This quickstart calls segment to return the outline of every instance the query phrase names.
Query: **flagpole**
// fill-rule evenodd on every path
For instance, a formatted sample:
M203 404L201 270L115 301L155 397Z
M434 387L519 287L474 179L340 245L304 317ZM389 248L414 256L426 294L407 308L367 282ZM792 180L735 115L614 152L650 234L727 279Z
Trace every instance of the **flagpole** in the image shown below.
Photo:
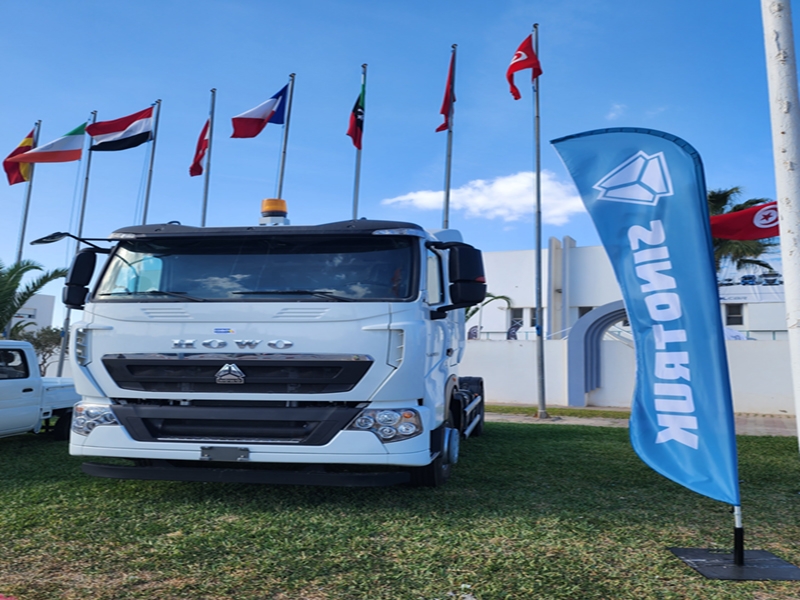
M151 186L154 161L156 147L157 135L160 114L161 100L159 99L154 104L156 108L151 152L145 196L142 221L142 225L147 224L147 217L149 202L149 198Z
M213 133L215 110L215 102L216 88L211 88L211 93L210 110L208 136L208 143L206 155L206 159L203 200L201 220L201 227L205 227L206 221L210 175L211 157Z
M455 68L457 44L452 44L452 78L450 81L450 89L446 91L450 96L448 120L448 128L446 157L445 180L444 212L443 217L443 229L449 229L449 208L450 200L451 172L453 129L454 105L452 94L455 87Z
M83 234L83 229L88 193L88 189L92 154L91 149L91 138L90 136L86 156L86 165L77 233L77 237L81 238ZM64 321L62 328L62 335L61 346L57 366L57 377L61 377L63 373L65 359L67 352L68 340L71 318L71 308L66 308ZM96 123L97 117L97 110L91 112L91 124ZM76 255L80 248L80 240L76 240L75 253Z
M82 199L77 232L77 237L81 238L83 234L83 229L88 192L89 179L92 154L91 150L87 150L85 175L82 193ZM92 111L91 124L96 123L97 115L97 111ZM76 241L76 247L75 252L77 253L80 248L80 241ZM91 140L89 145L91 146Z
M289 86L284 129L278 183L276 198L282 199L282 192L286 158L291 111L295 78L295 73L291 73L289 76Z
M537 348L538 418L543 419L549 418L546 408L544 364L544 342L542 316L542 235L541 212L541 172L540 149L540 134L539 79L535 78L532 83L534 94L534 127L535 149L535 205L536 253L536 282L535 297ZM537 57L539 56L538 37L538 23L533 24L534 48Z
M356 153L355 178L354 186L353 207L353 220L357 220L358 216L358 206L360 181L361 159L361 148L357 148ZM362 65L362 90L365 95L367 65L366 63ZM362 114L362 136L363 134L363 118L365 115L365 98L363 98L364 106L364 114Z
M29 178L27 184L20 231L16 261L17 263L21 262L23 253L23 248L26 231L31 197L35 163L27 163L29 166ZM35 124L34 129L33 144L33 148L37 147L41 120L38 120Z

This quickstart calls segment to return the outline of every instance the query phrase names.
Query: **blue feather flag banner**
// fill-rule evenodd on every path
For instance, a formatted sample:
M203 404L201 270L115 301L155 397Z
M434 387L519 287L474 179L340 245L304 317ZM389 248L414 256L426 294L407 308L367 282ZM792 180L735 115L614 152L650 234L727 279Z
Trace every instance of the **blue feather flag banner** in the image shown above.
M657 472L697 493L736 506L740 505L734 421L702 162L695 148L673 135L648 129L618 128L585 132L551 141L574 180L609 257L622 292L636 347L636 382L630 422L631 444L641 459Z

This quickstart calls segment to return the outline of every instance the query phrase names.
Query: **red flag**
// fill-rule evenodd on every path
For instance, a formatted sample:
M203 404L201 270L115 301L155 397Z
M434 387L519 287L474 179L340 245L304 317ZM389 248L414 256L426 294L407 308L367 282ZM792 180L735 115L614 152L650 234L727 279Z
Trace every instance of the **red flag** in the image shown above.
M346 135L350 136L355 147L360 150L362 149L362 142L365 108L365 84L363 81L361 91L355 103L350 116L348 129Z
M209 139L210 119L206 121L199 137L193 162L191 165L189 170L190 176L200 176L203 172L203 168L202 163L209 145Z
M532 69L531 81L533 81L542 74L541 65L534 51L532 43L532 34L525 38L518 48L507 70L506 78L510 86L510 91L515 100L521 99L521 95L514 83L514 73L526 69Z
M740 240L754 240L779 236L778 213L777 202L773 202L757 205L746 209L713 216L710 218L711 228L711 234L713 238Z
M10 185L24 182L30 180L30 170L31 168L29 163L9 162L9 159L20 154L27 152L33 148L34 129L32 130L12 152L6 158L3 162L3 167L6 173Z
M455 50L451 55L451 59L447 77L446 88L442 105L440 112L444 117L444 121L436 130L436 132L447 131L450 127L450 116L453 110L453 105L456 100L454 86Z

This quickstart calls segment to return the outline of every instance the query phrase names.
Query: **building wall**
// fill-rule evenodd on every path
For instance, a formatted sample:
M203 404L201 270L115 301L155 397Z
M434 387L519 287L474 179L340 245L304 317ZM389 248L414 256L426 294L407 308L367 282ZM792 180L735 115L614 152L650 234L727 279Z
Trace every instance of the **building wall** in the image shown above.
M726 345L731 382L734 411L764 414L795 414L787 341L727 341ZM487 403L536 406L538 402L538 386L536 364L536 341L502 341L469 340L460 371L462 375L484 377ZM587 406L630 408L635 384L635 357L633 349L619 341L601 341L601 386L587 395ZM567 406L567 340L546 340L545 345L545 384L547 406Z
M33 322L34 326L27 329L29 330L38 329L42 327L52 326L53 315L55 302L55 297L49 295L35 294L12 319L12 325L21 322Z

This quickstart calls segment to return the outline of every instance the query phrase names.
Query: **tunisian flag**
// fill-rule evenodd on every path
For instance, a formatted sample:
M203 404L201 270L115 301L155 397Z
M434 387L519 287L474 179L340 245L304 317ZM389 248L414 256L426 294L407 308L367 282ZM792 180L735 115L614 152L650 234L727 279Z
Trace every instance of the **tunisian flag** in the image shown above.
M514 85L514 73L526 69L532 69L531 81L533 81L543 73L539 60L534 51L532 43L532 33L521 43L513 57L506 74L507 80L510 86L510 91L515 100L521 99L521 95L518 88Z
M439 132L449 130L450 126L450 118L453 109L453 105L456 100L454 87L455 49L452 54L447 77L446 88L442 105L439 113L444 117L444 122L434 131Z
M713 238L740 240L754 240L779 236L778 214L777 203L775 201L758 205L742 210L727 213L710 217L711 233Z
M202 175L203 171L202 163L209 145L209 137L210 119L206 121L206 122L200 134L197 144L195 156L189 171L191 176L197 176Z

